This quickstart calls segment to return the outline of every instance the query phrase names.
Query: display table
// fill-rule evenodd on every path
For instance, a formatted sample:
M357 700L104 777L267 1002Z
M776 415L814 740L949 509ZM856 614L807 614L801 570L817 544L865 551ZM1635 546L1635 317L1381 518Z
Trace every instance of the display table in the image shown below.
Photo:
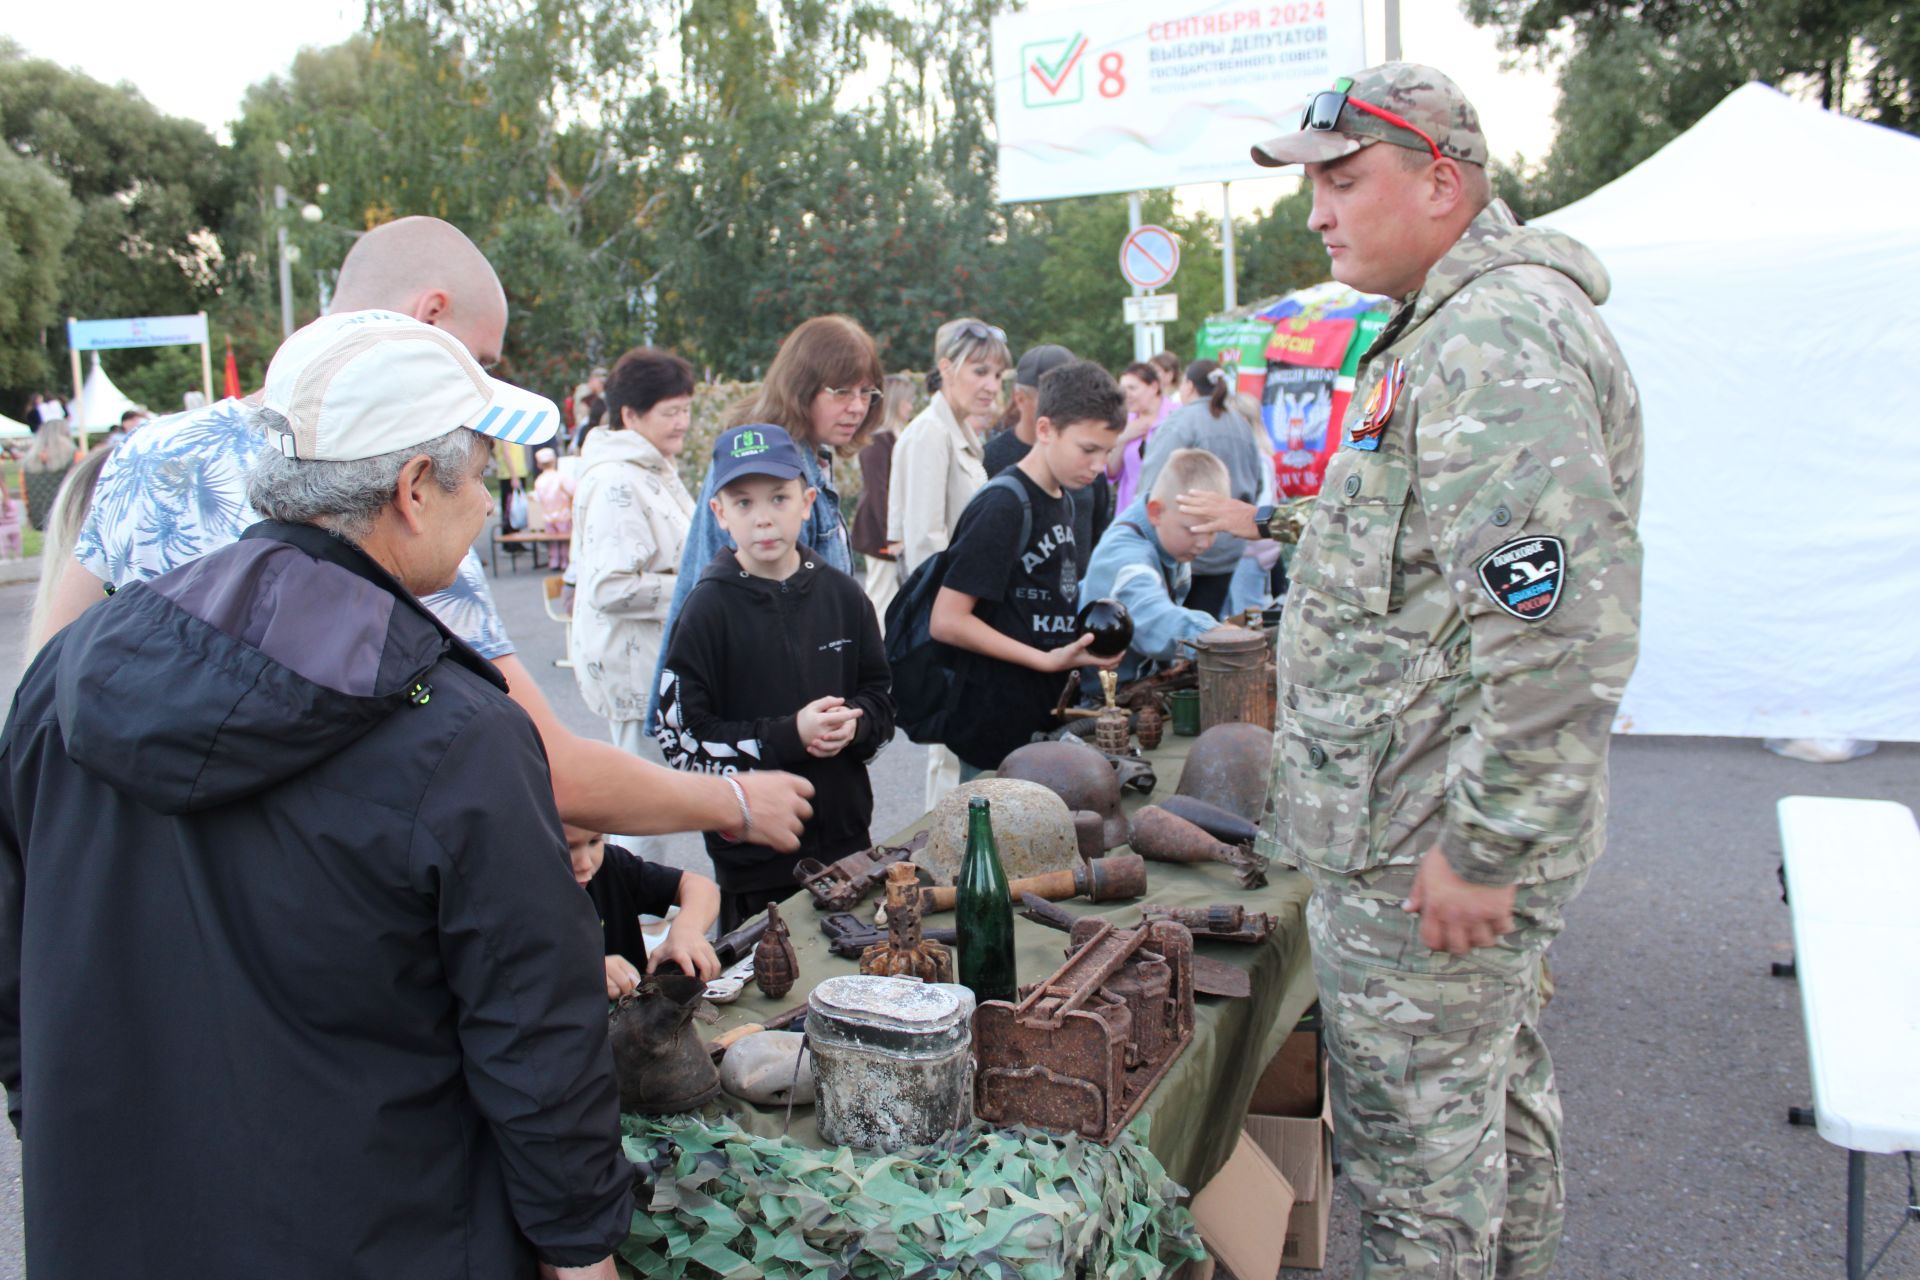
M1148 900L1185 907L1229 901L1279 918L1273 936L1258 946L1196 940L1196 951L1248 970L1252 995L1244 1000L1202 997L1196 1002L1195 1037L1146 1101L1141 1113L1150 1123L1149 1147L1174 1180L1190 1190L1204 1186L1231 1154L1257 1078L1316 996L1303 917L1310 888L1303 875L1275 868L1264 889L1242 890L1229 867L1148 863ZM767 1000L751 984L738 1002L722 1007L722 1021L704 1031L710 1038L738 1025L760 1022L805 1001L812 988L826 978L857 973L857 961L833 956L820 926L821 915L804 892L782 905L800 963L800 983L781 1000ZM1058 969L1066 954L1067 935L1016 916L1016 948L1021 982L1037 981ZM794 1107L789 1127L784 1109L764 1109L729 1100L729 1109L745 1130L766 1136L782 1134L810 1147L821 1144L810 1107ZM1154 797L1173 795L1191 739L1170 736L1148 756L1158 774ZM1059 904L1072 913L1098 915L1126 928L1139 923L1138 903L1093 904L1076 898ZM924 819L884 840L900 844L927 825ZM952 913L929 914L928 925L951 927ZM876 890L859 910L868 920L881 897ZM1127 792L1127 809L1151 802L1151 797Z

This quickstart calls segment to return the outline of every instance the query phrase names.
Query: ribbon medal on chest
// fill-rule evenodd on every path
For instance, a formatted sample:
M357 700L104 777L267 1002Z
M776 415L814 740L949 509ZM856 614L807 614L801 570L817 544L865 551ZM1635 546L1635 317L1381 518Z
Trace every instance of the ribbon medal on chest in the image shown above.
M1406 381L1406 368L1403 360L1395 358L1384 375L1373 383L1366 397L1360 422L1351 429L1348 447L1366 451L1378 451L1384 430L1394 411Z

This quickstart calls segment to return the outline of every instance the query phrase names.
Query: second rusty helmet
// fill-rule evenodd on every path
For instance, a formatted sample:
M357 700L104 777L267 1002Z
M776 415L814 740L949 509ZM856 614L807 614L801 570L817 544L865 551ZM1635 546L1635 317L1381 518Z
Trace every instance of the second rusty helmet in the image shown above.
M1210 727L1198 736L1191 746L1176 790L1178 794L1192 796L1235 813L1257 826L1262 820L1270 778L1273 736L1270 730L1245 722L1231 722Z
M1005 757L996 775L1038 783L1061 797L1071 811L1088 810L1101 815L1104 831L1103 851L1126 844L1129 828L1121 807L1121 791L1117 774L1105 755L1076 739L1036 742L1016 749Z

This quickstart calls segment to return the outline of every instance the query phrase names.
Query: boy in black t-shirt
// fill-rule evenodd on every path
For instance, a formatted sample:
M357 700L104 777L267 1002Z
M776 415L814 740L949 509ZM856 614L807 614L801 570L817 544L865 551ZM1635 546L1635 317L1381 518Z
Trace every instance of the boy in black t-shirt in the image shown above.
M943 584L933 604L929 628L932 637L961 651L956 676L966 692L949 724L946 744L964 763L963 777L996 768L1005 755L1047 727L1067 671L1078 666L1113 667L1123 655L1101 660L1086 653L1092 635L1073 636L1079 578L1092 548L1077 547L1071 506L1062 489L1087 486L1104 468L1106 454L1124 425L1124 396L1106 371L1089 361L1074 361L1046 373L1040 383L1035 445L1009 472L1025 489L1026 502L1000 485L981 489L962 513L949 548ZM1031 527L1024 546L1019 541L1023 522Z
M592 900L600 919L604 937L606 992L611 1000L636 987L642 973L651 972L662 964L677 964L686 974L710 981L721 972L718 957L705 934L719 912L719 891L715 882L701 875L646 861L619 846L606 845L604 835L563 823L574 875ZM638 920L641 914L662 917L676 904L680 909L660 947L650 954Z

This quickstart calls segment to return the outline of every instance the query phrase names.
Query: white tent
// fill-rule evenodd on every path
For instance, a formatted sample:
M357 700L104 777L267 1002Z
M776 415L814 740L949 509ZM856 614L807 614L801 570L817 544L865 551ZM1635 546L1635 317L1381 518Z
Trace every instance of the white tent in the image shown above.
M139 408L114 385L99 363L98 352L92 354L91 365L82 390L80 416L86 432L97 433L117 427L125 411Z
M34 433L33 429L26 424L0 414L0 439L30 439Z
M1745 86L1635 170L1540 222L1579 237L1601 257L1612 276L1612 297L1602 311L1625 353L1645 400L1646 458L1642 532L1646 556L1641 657L1616 723L1622 731L1659 734L1920 740L1920 429L1913 420L1920 393L1920 139L1823 111L1760 85Z

